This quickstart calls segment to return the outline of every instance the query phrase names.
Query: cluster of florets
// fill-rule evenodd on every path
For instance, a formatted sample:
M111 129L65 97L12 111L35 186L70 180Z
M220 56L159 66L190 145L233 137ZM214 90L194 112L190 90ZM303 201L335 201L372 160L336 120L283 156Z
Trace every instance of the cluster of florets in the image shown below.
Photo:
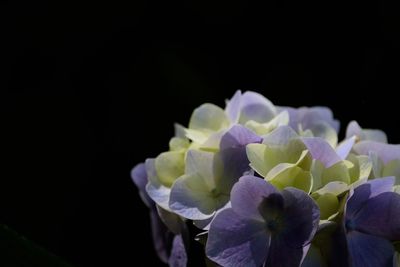
M304 107L298 108L274 106L270 101L258 93L238 91L226 104L225 110L213 104L204 104L194 110L187 128L175 125L175 136L170 140L169 150L136 166L132 171L132 177L144 202L150 209L155 247L160 258L171 266L187 266L187 253L190 241L186 233L189 222L200 230L196 240L203 243L208 264L219 266L265 266L269 267L316 266L386 267L399 266L400 216L400 145L388 144L386 134L379 130L363 129L354 120L348 124L344 141L338 141L339 121L335 120L330 109L325 107Z

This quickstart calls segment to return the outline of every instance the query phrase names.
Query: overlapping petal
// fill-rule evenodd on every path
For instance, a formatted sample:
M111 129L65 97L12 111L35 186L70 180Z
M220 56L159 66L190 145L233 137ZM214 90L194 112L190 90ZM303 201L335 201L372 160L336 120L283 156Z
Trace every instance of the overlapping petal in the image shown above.
M357 231L352 231L347 234L347 238L349 249L351 253L350 261L351 263L351 267L392 267L393 261L393 257L394 251L393 246L388 240L375 236L367 234Z
M279 266L299 266L317 229L319 220L319 210L314 201L303 191L292 188L287 188L281 193L270 184L262 179L254 176L244 176L234 186L231 193L231 200L232 208L220 212L211 223L206 249L207 256L217 263L223 266L260 266L266 260L266 266ZM289 252L292 257L287 257Z
M146 186L146 191L151 199L163 208L167 210L169 210L169 200L171 189L168 187L162 184L157 174L155 166L155 159L146 159L145 164L147 175L149 181Z
M150 198L145 189L148 182L148 179L145 165L144 163L140 163L133 168L131 172L131 177L133 181L138 188L139 190L139 194L142 200L146 205L146 206L150 208L154 204L152 199Z
M245 146L249 143L256 142L261 142L261 138L251 131L240 125L235 125L228 130L221 138L220 151L216 153L196 150L189 150L186 156L186 162L185 175L176 180L171 192L171 197L169 203L169 207L177 213L186 218L194 220L205 220L213 216L217 210L224 206L229 200L230 191L233 185L244 173L250 169L245 150Z
M386 266L391 267L393 263L394 248L390 240L400 240L400 196L393 192L394 177L378 178L367 182L355 188L347 201L344 222L346 236L349 252L351 267L374 266Z
M281 126L264 137L262 144L249 144L247 147L247 155L249 159L251 167L264 178L280 189L290 186L295 187L307 192L311 191L313 180L310 170L311 160L304 144L297 134L288 126Z
M374 153L382 160L384 164L386 164L391 161L396 159L400 159L400 145L386 144L373 141L361 141L356 144L355 144L353 148L358 154L363 155L369 155L371 151L373 153Z
M382 131L377 129L362 129L359 124L355 121L351 121L348 125L346 131L346 138L350 138L350 137L354 136L359 140L367 140L379 142L383 143L387 143L387 138L386 134Z
M258 221L238 216L231 208L223 211L214 219L210 228L206 248L206 253L209 258L222 266L252 266L257 267L261 265L265 260L269 245L269 236L265 230L265 227L262 221Z
M303 107L299 108L283 107L279 107L278 111L279 110L284 110L288 111L289 115L289 125L297 132L302 135L309 130L313 136L324 138L331 146L335 146L337 142L337 134L339 130L340 123L336 120L333 117L332 111L326 107Z
M186 267L187 265L187 254L182 237L181 235L176 235L173 240L171 252L171 254L168 260L168 263L170 267Z

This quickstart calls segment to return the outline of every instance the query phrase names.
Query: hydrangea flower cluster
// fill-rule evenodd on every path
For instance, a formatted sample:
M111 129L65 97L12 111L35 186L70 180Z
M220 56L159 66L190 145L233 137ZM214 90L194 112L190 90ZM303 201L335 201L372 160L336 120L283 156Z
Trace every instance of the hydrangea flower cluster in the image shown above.
M150 209L155 247L160 259L172 266L187 266L190 260L190 243L199 241L204 247L207 266L246 266L287 267L300 266L399 267L400 261L400 145L388 144L386 134L379 130L364 129L355 121L349 122L344 140L338 141L339 122L334 118L330 109L325 107L305 107L297 108L276 106L259 93L237 91L223 109L213 104L204 104L194 110L187 128L175 124L175 136L169 141L169 150L136 166L132 171L132 177L144 202ZM197 227L196 238L191 234L189 225Z

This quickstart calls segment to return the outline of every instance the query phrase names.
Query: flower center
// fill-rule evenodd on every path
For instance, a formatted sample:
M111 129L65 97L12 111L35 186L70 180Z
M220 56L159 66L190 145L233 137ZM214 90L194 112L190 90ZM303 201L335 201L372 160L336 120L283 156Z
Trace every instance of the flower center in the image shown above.
M278 231L279 227L279 223L276 219L274 220L269 220L267 223L267 227L270 232L274 232Z
M348 219L347 221L346 219L345 225L347 230L350 231L355 229L356 227L355 222L352 220Z

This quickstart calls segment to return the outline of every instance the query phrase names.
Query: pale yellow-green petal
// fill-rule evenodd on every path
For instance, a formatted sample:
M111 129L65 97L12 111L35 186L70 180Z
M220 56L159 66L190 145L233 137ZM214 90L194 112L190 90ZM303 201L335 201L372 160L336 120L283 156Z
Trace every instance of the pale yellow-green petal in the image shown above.
M312 192L313 192L319 189L323 186L322 181L322 175L325 167L324 166L320 161L316 160L312 160L312 163L310 168L313 179L313 183Z
M209 135L209 136L206 140L206 141L201 144L200 148L203 150L214 152L215 152L219 151L219 147L222 136L227 132L224 130L220 130L222 131L215 132Z
M332 195L338 196L349 190L349 185L343 182L338 181L334 181L327 184L320 189L316 191L311 195L314 197L315 197L329 193L330 194L334 194Z
M253 120L250 120L245 123L245 127L246 127L254 132L259 135L264 135L270 132L270 130L265 124L257 122Z
M370 176L372 169L372 163L369 157L364 155L359 155L361 156L357 156L357 157L359 164L360 171L360 175L359 179L362 179L367 178Z
M174 129L175 137L181 138L185 138L185 127L184 127L178 123L175 123L174 125Z
M310 170L312 163L312 159L311 155L310 155L308 150L303 150L297 162L296 161L296 165L304 170Z
M281 145L269 145L267 144L264 155L265 164L267 164L269 170L278 164L283 163L297 163L300 157L302 161L305 157L305 152L306 148L304 144L298 139L291 139L287 144Z
M353 154L349 154L347 158L347 160L353 163L353 166L348 168L348 170L350 178L350 183L354 183L355 181L359 180L360 176L360 166L358 158Z
M294 187L302 190L308 193L310 192L312 185L312 178L310 172L305 171L293 164L283 163L278 165L269 172L266 178L267 182L268 181L276 187L281 190L287 187Z
M302 190L309 194L311 191L313 185L313 181L312 174L308 171L301 170L295 177L292 186L294 187Z
M328 219L329 217L337 212L339 207L339 203L338 198L333 194L327 193L320 196L316 199L316 202L320 209L320 218L323 219Z
M400 185L396 185L395 187L394 185L394 192L398 193L399 195L400 193Z
M287 111L283 111L273 118L273 119L266 123L260 123L253 120L250 120L245 123L245 126L250 129L254 131L256 134L260 135L264 135L269 133L273 130L280 126L287 125L288 125L289 121L289 115Z
M201 175L202 176L212 176L214 175L213 168L213 163L215 154L211 152L209 152L198 150L194 150L192 149L187 152L186 157L186 165L185 172L186 174L197 173Z
M328 168L323 170L321 178L322 184L325 185L329 183L330 182L336 181L340 181L344 182L348 184L350 183L350 178L347 166L346 165L343 161L341 161Z
M266 176L265 177L266 180L269 181L279 176L283 179L287 179L285 178L288 177L291 179L299 172L300 168L298 168L295 164L289 163L280 163L270 170ZM285 182L281 183L284 184L288 184Z
M185 129L185 136L189 139L198 144L203 144L208 138L210 134L210 132L208 131L204 131L189 129Z
M376 153L370 153L369 156L370 160L371 158L372 165L372 169L371 178L377 178L382 177L382 176L384 165L383 161L380 159Z
M172 138L171 138L169 143L169 147L171 151L184 151L188 148L190 144L188 140L186 138L174 137Z
M301 127L301 125L299 125L299 135L303 137L315 137L313 133L310 129L303 130Z
M222 165L218 157L216 157L216 154L211 152L199 150L189 150L186 156L186 165L185 174L196 174L200 176L203 180L210 190L216 187L216 177L221 176L222 170Z
M360 179L368 178L370 175L372 168L372 163L368 156L364 156L364 155L357 156L353 154L349 154L347 158L347 160L351 161L353 164L353 166L348 168L349 169L350 181L352 184Z
M305 145L304 144L301 140L296 138L290 141L289 142L285 147L284 145L283 154L283 159L284 157L286 162L294 163L298 161L301 155L303 161L303 155L305 158L304 152L306 149Z
M384 177L391 176L395 176L396 178L395 184L398 185L400 185L400 160L398 159L396 159L389 162L383 167L383 171L382 176Z
M191 117L189 124L189 129L204 131L204 130L209 131L218 131L229 126L229 121L227 116L223 109L213 104L206 103L195 109Z
M165 152L160 154L155 160L155 168L160 181L164 186L170 187L175 180L180 176L184 174L185 165L184 158L185 153L180 151L171 151L169 152Z
M270 168L265 164L265 159L266 145L262 144L249 144L246 146L246 150L247 156L250 162L250 166L258 173L262 176L265 177L267 174Z
M394 254L393 263L393 267L399 267L400 265L400 252L397 252L397 250Z

